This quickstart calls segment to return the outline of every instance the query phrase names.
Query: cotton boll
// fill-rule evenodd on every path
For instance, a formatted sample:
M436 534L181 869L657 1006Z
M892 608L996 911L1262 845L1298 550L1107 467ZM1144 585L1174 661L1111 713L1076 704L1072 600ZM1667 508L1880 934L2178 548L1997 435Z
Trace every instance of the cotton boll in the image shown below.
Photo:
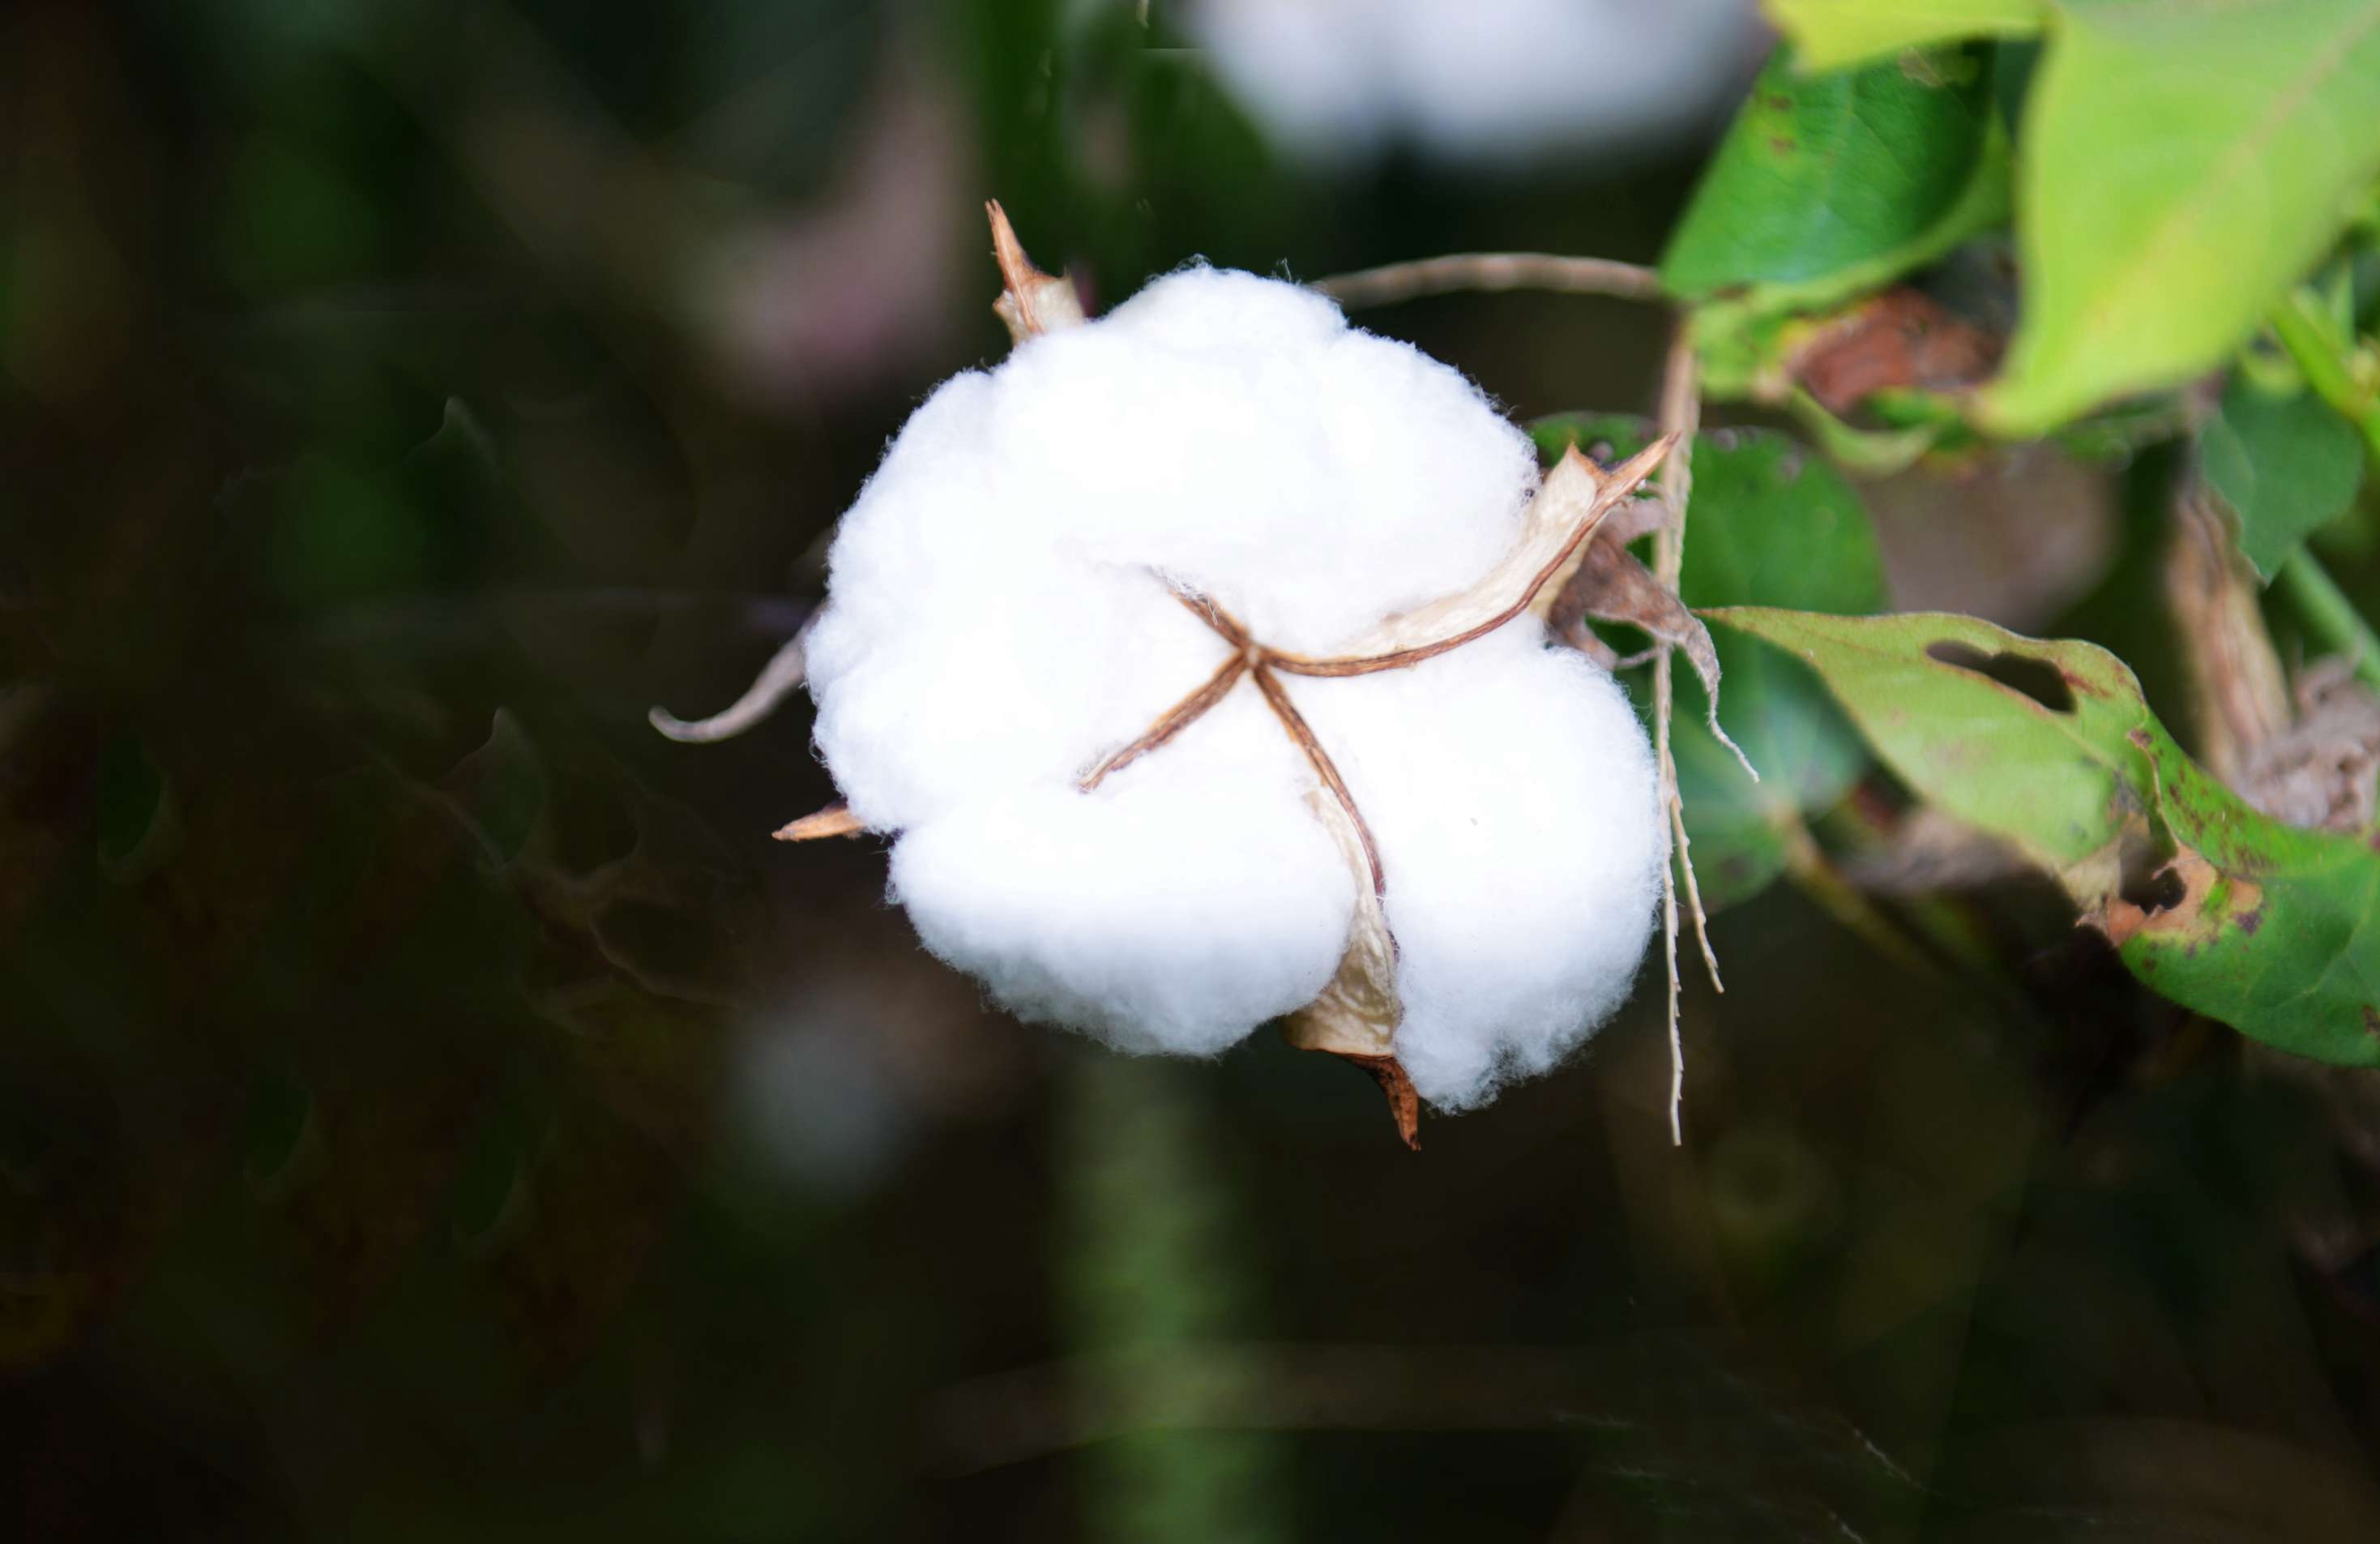
M1544 649L1542 629L1526 618L1485 639L1409 669L1349 679L1297 682L1299 707L1333 752L1383 855L1388 921L1399 945L1398 989L1405 1008L1395 1052L1422 1096L1441 1107L1463 1108L1487 1100L1503 1077L1546 1071L1624 1001L1650 930L1664 857L1653 759L1635 714L1609 675L1578 654Z
M830 553L829 604L808 646L819 748L859 822L895 835L890 888L929 947L1018 1015L1082 1028L1125 1049L1207 1055L1313 1002L1339 973L1368 881L1324 818L1318 765L1245 676L1146 754L1108 765L1236 659L1244 671L1271 650L1319 656L1493 572L1524 531L1538 480L1531 444L1460 373L1406 346L1357 332L1321 297L1281 282L1195 267L1162 279L1102 320L1029 337L996 370L959 376L921 406L847 516ZM1340 678L1285 677L1377 840L1404 1016L1394 1047L1423 1095L1450 1107L1482 1100L1500 1076L1548 1067L1623 996L1644 943L1661 848L1644 734L1607 675L1579 658L1546 652L1541 625L1525 616L1421 665ZM1187 593L1227 611L1255 641L1181 603Z
M1304 159L1325 164L1361 161L1403 139L1434 156L1469 165L1512 162L1562 147L1638 151L1686 134L1724 108L1766 43L1751 0L1200 0L1184 18L1227 85L1283 146Z
M903 836L893 849L892 891L935 954L982 979L996 999L1021 1016L1092 1031L1125 1050L1211 1055L1241 1039L1255 1026L1310 1003L1330 979L1348 941L1354 879L1304 801L1306 769L1252 693L1232 701L1187 731L1182 742L1088 796L1062 784L995 794Z

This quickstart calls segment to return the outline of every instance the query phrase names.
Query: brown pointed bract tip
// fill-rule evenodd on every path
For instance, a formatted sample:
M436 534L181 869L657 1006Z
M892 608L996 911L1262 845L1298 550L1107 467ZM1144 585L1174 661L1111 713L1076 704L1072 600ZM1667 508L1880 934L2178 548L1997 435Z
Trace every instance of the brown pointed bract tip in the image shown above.
M772 833L776 840L800 842L859 834L865 828L844 803L836 803L790 823Z
M1036 280L1046 277L1034 268L1001 203L992 199L985 205L991 230L994 256L1006 291L1013 296L1028 296Z
M1001 203L989 200L985 207L991 229L994 254L1004 289L993 307L1017 344L1038 334L1080 323L1087 319L1079 298L1068 277L1045 274L1032 264Z
M1341 1053L1343 1058L1369 1074L1378 1085L1387 1099L1399 1137L1412 1151L1421 1150L1417 1137L1419 1106L1418 1094L1396 1057Z

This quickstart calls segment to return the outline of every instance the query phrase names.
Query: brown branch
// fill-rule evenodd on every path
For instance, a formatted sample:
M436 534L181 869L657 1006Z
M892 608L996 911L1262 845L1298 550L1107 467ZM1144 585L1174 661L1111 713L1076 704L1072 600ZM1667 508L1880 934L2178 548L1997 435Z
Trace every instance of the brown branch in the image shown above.
M1384 872L1373 835L1333 761L1288 696L1284 687L1265 663L1252 666L1253 678L1275 714L1354 824L1362 845L1376 895L1385 894Z
M1245 650L1253 645L1253 638L1246 627L1208 597L1184 589L1168 580L1169 589L1180 602L1236 649Z
M1250 652L1245 650L1227 658L1220 668L1205 683L1161 715L1141 736L1111 754L1078 780L1077 787L1086 792L1095 789L1108 776L1171 740L1220 703L1251 665Z
M1715 987L1718 979L1692 865L1670 733L1673 709L1673 660L1666 642L1657 638L1654 665L1654 725L1662 816L1676 861L1663 863L1662 912L1668 992L1668 1022L1671 1066L1670 1121L1673 1144L1682 1145L1683 1052L1681 1021L1682 987L1677 958L1679 914L1677 869L1682 869ZM1670 520L1654 531L1656 579L1674 595L1682 569L1683 537L1692 482L1691 444L1699 421L1698 366L1688 330L1682 322L1675 331L1665 367L1660 406L1661 428L1680 438L1679 449L1661 468L1661 484L1670 507Z
M1350 309L1398 303L1415 298L1457 292L1503 292L1523 289L1596 295L1633 300L1658 301L1664 298L1658 274L1651 269L1610 260L1536 253L1478 253L1451 255L1369 269L1318 280L1311 286Z

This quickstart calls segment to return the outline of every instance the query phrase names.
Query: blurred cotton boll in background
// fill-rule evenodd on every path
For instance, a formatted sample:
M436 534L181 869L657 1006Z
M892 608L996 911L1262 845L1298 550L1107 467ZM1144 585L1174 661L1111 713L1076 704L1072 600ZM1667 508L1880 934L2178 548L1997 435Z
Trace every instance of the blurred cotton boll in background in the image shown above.
M1710 127L1734 101L1768 43L1752 0L1205 0L1182 11L1185 29L1207 52L1216 73L1273 139L1299 159L1343 165L1405 145L1431 158L1476 167L1530 162L1573 151L1632 155L1659 152Z

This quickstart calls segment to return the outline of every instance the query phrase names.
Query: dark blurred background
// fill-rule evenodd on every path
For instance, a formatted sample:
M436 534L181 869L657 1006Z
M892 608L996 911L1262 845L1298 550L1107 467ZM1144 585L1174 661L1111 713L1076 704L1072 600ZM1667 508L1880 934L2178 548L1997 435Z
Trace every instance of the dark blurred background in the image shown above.
M16 0L0 29L0 1535L16 1539L2342 1539L2380 1538L2380 1292L2352 1092L2280 1074L2140 992L2047 893L1958 900L1973 959L1918 970L1871 949L1790 885L1716 920L1729 992L1689 983L1687 1145L1669 1146L1658 975L1577 1064L1400 1148L1368 1081L1261 1034L1216 1064L1131 1062L988 1012L885 906L874 844L771 845L769 831L830 799L801 699L741 739L683 747L647 726L653 703L693 716L732 700L816 600L822 540L906 413L941 377L1002 354L981 201L1002 198L1035 256L1111 301L1190 257L1303 278L1438 251L1523 248L1650 260L1767 40L1742 4L1479 4L1479 30L1524 54L1379 43L1427 6L1306 2L1296 26L1245 5L693 0L667 6L464 0ZM2017 454L1946 484L1910 477L1871 489L1897 599L2132 642L2155 633L2118 479ZM1651 407L1663 317L1597 299L1442 298L1366 318L1467 370L1516 413Z

